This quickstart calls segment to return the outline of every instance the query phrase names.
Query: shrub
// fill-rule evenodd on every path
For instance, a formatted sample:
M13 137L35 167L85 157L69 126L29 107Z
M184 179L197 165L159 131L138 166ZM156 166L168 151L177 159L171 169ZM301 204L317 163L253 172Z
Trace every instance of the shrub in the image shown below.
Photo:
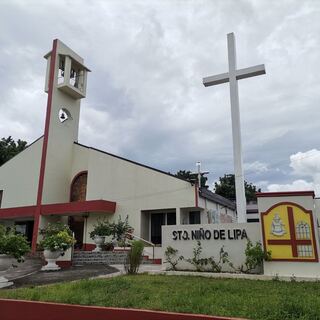
M124 242L124 241L126 237L127 233L131 233L133 232L133 228L129 225L128 218L128 214L123 222L120 215L116 224L115 221L111 226L111 232L113 236L113 239L117 240L119 242Z
M176 267L179 261L184 259L184 257L182 256L177 257L178 251L179 250L172 248L174 247L168 246L166 249L165 254L164 252L166 260L164 262L169 264L170 266L168 270L172 270L177 271L177 269Z
M95 225L93 231L90 232L90 238L94 240L95 236L110 236L112 233L112 226L108 221L104 221L98 220L97 224Z
M3 225L0 225L0 254L6 254L13 257L19 262L25 261L24 260L23 256L30 251L30 247L28 242L27 240L24 236L20 234L16 234L14 228L10 228L6 229Z
M219 260L217 261L215 261L214 257L212 257L208 258L208 263L211 267L211 270L209 271L221 273L220 272L222 271L222 265L227 263L230 264L229 255L224 249L224 246L222 246L219 253Z
M44 228L40 230L40 234L44 237L40 242L40 248L45 249L52 251L64 251L71 247L75 242L75 241L72 235L72 232L68 226L60 222L55 223L50 223Z
M193 250L193 258L191 259L186 259L186 261L193 265L196 269L196 271L204 271L204 265L205 267L208 263L208 259L206 258L201 258L202 249L201 242L199 241L197 241L197 245Z
M230 266L234 269L239 272L246 273L250 273L254 271L256 269L263 266L262 265L264 260L269 261L271 260L271 251L267 251L267 252L264 251L260 242L256 242L255 244L252 243L250 239L248 239L246 247L245 252L246 257L244 265L242 265L238 268L235 268L230 262Z
M143 255L144 244L142 241L138 240L136 241L132 241L130 250L128 253L125 265L124 265L126 273L131 274L135 274L138 272L140 264L141 264Z

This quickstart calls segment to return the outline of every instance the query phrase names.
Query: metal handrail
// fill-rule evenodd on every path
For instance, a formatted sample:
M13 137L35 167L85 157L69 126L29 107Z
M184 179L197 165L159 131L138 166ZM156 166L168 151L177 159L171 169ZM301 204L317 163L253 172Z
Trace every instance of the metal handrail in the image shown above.
M155 244L144 239L138 236L133 234L134 233L127 233L127 236L130 237L138 239L141 241L146 243L152 246L153 250L152 257L153 262L154 260L154 256Z

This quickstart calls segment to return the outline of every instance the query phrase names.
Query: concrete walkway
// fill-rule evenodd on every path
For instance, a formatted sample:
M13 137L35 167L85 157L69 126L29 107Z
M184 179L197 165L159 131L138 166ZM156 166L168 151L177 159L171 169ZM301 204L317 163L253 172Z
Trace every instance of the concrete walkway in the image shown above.
M17 279L25 277L34 273L40 270L42 266L42 261L40 258L36 257L27 257L25 261L20 263L16 262L14 262L14 266L7 270L5 274L4 275L9 281L13 281Z

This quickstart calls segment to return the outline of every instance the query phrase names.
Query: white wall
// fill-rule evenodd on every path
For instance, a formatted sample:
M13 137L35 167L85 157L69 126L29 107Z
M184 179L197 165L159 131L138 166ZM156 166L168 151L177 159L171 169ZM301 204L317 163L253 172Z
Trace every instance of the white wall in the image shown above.
M36 203L39 177L41 157L43 138L41 138L0 167L0 190L3 190L2 208L6 208L35 205Z
M234 240L228 239L228 230L233 234L233 230L238 229L245 229L248 236L253 243L260 241L261 243L260 230L260 223L246 223L238 224L234 223L230 224L223 224L189 225L173 226L162 226L162 235L163 243L162 247L164 252L168 246L172 247L179 250L178 256L182 255L185 258L193 258L193 250L196 246L198 240L192 240L192 231L198 230L202 228L211 232L211 240L200 240L203 250L201 257L206 258L213 256L217 262L219 259L219 253L222 246L224 246L224 250L229 253L230 260L235 266L239 266L245 262L245 250L247 242L247 239L242 239ZM188 240L173 240L174 235L172 231L178 231L187 232L190 239ZM225 230L226 240L217 239L217 240L213 239L212 234L213 230ZM189 262L182 261L177 265L181 269L194 270L194 268ZM224 267L224 271L231 271L232 269L225 265ZM162 261L166 260L164 256Z
M141 221L141 210L172 209L183 207L195 207L195 194L194 186L187 182L124 160L103 153L89 148L88 182L87 189L87 200L91 200L102 199L117 202L115 218L116 220L120 214L123 218L129 214L129 221L135 230L135 234L140 235ZM86 148L82 147L85 153Z

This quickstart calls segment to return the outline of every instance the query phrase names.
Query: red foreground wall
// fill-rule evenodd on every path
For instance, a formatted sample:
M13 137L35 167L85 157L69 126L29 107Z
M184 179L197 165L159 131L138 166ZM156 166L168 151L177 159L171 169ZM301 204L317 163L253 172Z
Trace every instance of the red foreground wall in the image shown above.
M127 320L188 320L237 320L234 318L218 317L202 315L196 315L153 311L145 310L131 309L100 307L60 304L52 303L14 300L0 299L0 316L1 320L15 320L19 319L34 320L60 320L64 319L73 320Z

